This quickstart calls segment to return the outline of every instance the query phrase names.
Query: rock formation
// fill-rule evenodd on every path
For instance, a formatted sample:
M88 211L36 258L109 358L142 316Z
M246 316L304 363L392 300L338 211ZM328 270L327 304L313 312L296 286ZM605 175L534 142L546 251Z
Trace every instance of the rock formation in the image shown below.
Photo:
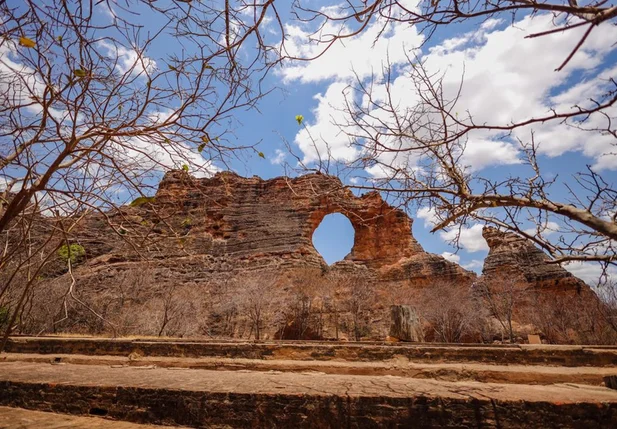
M59 258L47 266L29 304L32 316L24 330L30 332L65 330L76 332L161 335L250 336L258 331L271 338L280 332L310 332L299 322L310 310L320 322L310 330L312 337L326 336L339 339L339 325L356 336L368 326L372 332L366 338L384 338L388 333L390 304L415 304L419 292L438 284L445 287L470 288L477 278L475 274L444 258L424 251L412 234L412 221L404 211L390 205L375 191L357 197L335 177L319 174L310 174L294 178L280 177L268 180L242 177L230 172L219 173L210 178L197 179L182 171L166 173L153 198L142 198L113 212L87 215L68 239L83 248L86 255L73 263L71 276L67 272L67 263ZM523 275L527 286L559 290L579 290L587 288L585 284L557 265L547 263L548 257L532 244L517 236L486 227L483 234L491 249L481 279L488 280L510 272ZM354 246L344 260L328 266L312 245L312 235L325 216L332 213L341 213L349 219L355 230ZM72 276L76 281L68 300L66 286L72 284ZM324 317L336 328L326 332ZM314 301L306 302L307 293L314 297Z
M584 282L573 275L558 264L550 263L551 258L527 239L513 233L503 232L493 227L484 226L482 234L489 247L489 253L484 262L482 279L487 281L505 276L510 277L520 277L528 288L533 288L539 290L549 290L556 293L565 292L579 292L590 289Z
M156 206L175 215L176 222L190 222L190 237L224 241L223 249L216 250L207 244L192 249L193 253L207 253L224 254L225 258L258 260L275 259L294 261L303 266L311 265L324 266L324 261L312 245L312 235L325 216L332 213L341 213L349 219L355 231L354 245L345 260L356 265L366 266L391 280L407 280L425 284L431 279L446 278L450 280L469 282L475 275L439 256L426 253L411 234L412 220L401 210L391 206L383 200L378 192L370 192L357 197L335 177L319 174L311 174L294 178L281 177L265 181L257 177L245 178L229 172L219 173L212 178L195 179L182 172L172 172L165 176L156 195Z

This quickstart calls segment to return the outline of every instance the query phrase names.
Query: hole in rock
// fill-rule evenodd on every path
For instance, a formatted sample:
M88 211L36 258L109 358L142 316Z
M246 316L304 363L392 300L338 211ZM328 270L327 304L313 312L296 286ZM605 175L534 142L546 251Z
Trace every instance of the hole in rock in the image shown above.
M90 415L101 416L105 416L108 414L108 410L94 407L95 408L91 408L89 412Z
M354 243L354 237L355 231L350 221L345 215L338 213L326 215L314 232L312 237L312 241L315 248L329 265L342 260L350 253Z

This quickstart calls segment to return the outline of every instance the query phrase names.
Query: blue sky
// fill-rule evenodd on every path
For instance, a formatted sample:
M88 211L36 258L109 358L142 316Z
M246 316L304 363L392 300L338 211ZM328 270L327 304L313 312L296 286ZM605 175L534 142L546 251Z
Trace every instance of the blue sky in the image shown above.
M444 89L446 95L459 85L464 72L463 89L457 105L461 112L469 112L477 122L506 122L546 114L550 108L571 109L574 104L595 98L605 90L609 80L617 74L615 42L617 38L617 26L605 25L597 29L562 72L555 71L582 35L579 30L526 40L526 35L552 28L557 21L542 13L533 18L521 15L512 20L510 16L443 27L419 50L424 38L414 27L398 24L388 26L375 42L383 23L372 21L363 34L335 45L319 59L311 62L288 63L271 71L263 83L264 88L275 90L259 103L259 110L239 111L235 112L236 122L224 137L239 145L259 144L258 150L265 154L265 159L250 151L229 165L241 176L258 175L266 179L285 174L285 165L293 169L297 164L287 151L286 144L311 167L316 157L311 135L322 152L328 145L336 162L344 163L355 155L346 136L333 123L347 120L340 110L344 101L343 92L350 98L360 97L348 87L356 83L356 77L366 84L372 73L376 73L375 91L383 91L383 81L378 78L387 59L393 66L395 73L392 90L401 109L412 108L418 99L404 76L409 67L408 56L418 55L424 61L428 70L444 74ZM539 158L541 166L547 176L559 178L551 197L558 199L566 199L565 185L572 182L572 175L590 165L614 187L617 181L617 156L612 137L586 133L566 127L546 124L518 130L507 140L488 133L472 135L462 158L467 167L491 179L529 175L529 169L521 164L522 152L516 140L529 141L532 130L539 145ZM430 233L433 218L430 211L421 208L407 213L414 219L413 234L426 251L442 255L470 269L480 271L488 249L480 234L482 225L468 225L463 231L459 250L449 246L447 232ZM328 216L315 234L314 242L329 264L345 256L353 239L353 230L342 216ZM291 2L284 2L278 5L288 35L285 45L287 52L301 56L315 56L323 47L307 42L315 26L294 22L286 9ZM145 51L155 67L165 67L177 49L172 40L163 37ZM97 6L98 19L104 22L126 13L113 1ZM596 272L586 266L569 267L579 275L590 278ZM271 21L264 28L264 37L278 38L275 22ZM355 183L368 183L381 172L368 169L360 173L365 179ZM144 34L159 23L144 16L140 18L144 24ZM337 2L307 1L312 7L333 6ZM304 123L299 127L295 115L303 115ZM607 112L617 117L617 107ZM199 158L200 154L192 148L192 156ZM326 26L326 32L338 29ZM125 58L132 59L128 50ZM414 2L403 1L412 7Z

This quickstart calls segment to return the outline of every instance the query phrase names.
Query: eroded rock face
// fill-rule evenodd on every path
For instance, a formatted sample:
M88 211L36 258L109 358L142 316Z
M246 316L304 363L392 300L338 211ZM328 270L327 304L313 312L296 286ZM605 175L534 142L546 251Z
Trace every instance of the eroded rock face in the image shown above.
M209 179L194 179L181 172L168 173L161 183L156 198L156 204L172 210L181 209L192 222L191 234L204 233L226 241L226 254L233 257L254 254L294 254L306 256L308 260L316 260L318 256L312 244L313 233L325 216L332 213L340 213L349 218L355 230L355 241L351 252L345 259L378 268L424 252L411 234L412 221L403 211L389 206L376 191L357 198L336 178L320 174L314 174L293 178L278 178L265 181L257 177L244 178L232 173L220 173Z
M384 338L389 326L389 306L393 303L410 303L414 291L442 281L457 287L469 287L477 276L440 256L425 252L412 235L412 221L401 209L390 206L376 191L357 197L335 177L319 174L311 174L295 178L282 177L266 180L257 177L245 178L229 172L220 173L210 178L197 179L181 171L169 172L161 182L154 199L146 203L123 207L112 213L88 215L74 231L69 239L85 248L85 257L71 268L76 282L75 295L80 301L68 300L69 318L63 316L67 286L72 283L65 264L60 259L50 265L39 288L45 292L34 297L32 331L59 329L71 332L101 333L116 329L120 334L251 337L256 322L250 318L250 305L260 298L263 302L263 334L271 338L289 328L289 323L302 317L303 293L313 296L312 320L318 319L319 336L345 338L345 333L330 327L339 325L351 332L366 328L366 338ZM349 219L355 230L354 246L345 259L329 267L313 246L312 235L324 217L332 213L341 213ZM351 313L354 308L362 313L362 320ZM360 286L369 288L358 294Z
M507 276L521 276L527 287L542 290L550 290L556 292L586 292L590 289L585 283L557 264L549 263L552 259L533 244L530 240L512 233L500 231L493 227L484 226L483 231L483 236L489 247L489 253L484 262L482 280L489 280Z
M225 242L224 253L227 257L259 259L274 256L296 261L301 265L324 265L323 260L312 245L312 235L325 216L332 213L341 213L349 219L355 230L354 245L345 261L375 269L384 280L410 280L424 283L441 277L469 282L475 275L437 255L426 253L412 235L412 220L401 210L387 204L376 191L357 197L335 177L319 174L311 174L295 178L281 177L265 181L257 177L244 178L230 172L220 173L209 179L194 179L182 172L174 172L166 175L156 196L156 204L164 210L175 211L177 215L191 221L191 236L208 235ZM209 253L208 249L194 248L195 253ZM178 209L184 212L178 215Z
M71 280L62 261L57 261L48 269L33 301L32 333L47 329L95 333L108 332L113 326L120 334L233 336L249 338L258 322L266 337L274 338L277 332L284 332L302 316L303 294L313 295L313 318L318 320L317 335L329 338L345 338L338 328L357 331L370 327L364 338L383 338L388 334L390 304L414 304L418 292L439 284L469 289L478 278L475 274L440 256L426 252L412 236L412 220L401 210L391 206L375 191L357 197L335 177L319 174L311 174L295 178L282 177L266 180L257 177L245 178L225 171L210 178L197 179L181 171L169 172L161 182L154 200L133 206L125 206L112 213L89 215L72 233L70 240L85 248L85 257L73 266L78 301L68 301L70 317L64 317L66 290ZM557 265L546 263L550 259L531 243L513 234L502 233L492 228L485 228L484 235L490 248L481 279L488 280L510 272L524 277L524 287L540 287L550 290L589 290L585 284ZM354 246L345 259L329 267L312 245L312 235L324 217L332 213L341 213L349 219L355 230ZM250 317L251 305L259 300L265 319L257 322ZM81 303L107 318L105 322ZM354 309L362 313L360 320Z

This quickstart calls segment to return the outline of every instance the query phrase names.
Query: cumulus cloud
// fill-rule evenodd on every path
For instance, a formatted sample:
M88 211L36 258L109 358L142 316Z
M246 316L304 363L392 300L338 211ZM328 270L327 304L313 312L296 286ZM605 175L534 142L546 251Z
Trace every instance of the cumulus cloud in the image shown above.
M594 286L601 282L604 273L602 267L599 263L574 261L563 265L564 268L590 285ZM608 276L608 280L613 280L617 279L617 267L612 266L605 272Z
M488 251L490 249L482 236L483 225L479 224L475 224L470 227L466 227L454 228L447 231L443 231L439 233L440 237L444 240L450 242L456 241L458 238L458 245L468 252Z
M12 43L8 42L0 46L0 104L17 108L21 108L26 109L24 113L39 114L43 111L43 106L40 102L46 86L34 69L21 63L17 57L16 52L16 46ZM67 112L61 111L52 107L47 107L48 113L60 123L67 116Z
M280 165L284 163L286 156L286 152L280 149L276 149L275 152L275 156L269 160L274 165Z
M204 158L201 153L193 151L190 146L172 137L167 143L163 144L159 141L155 141L151 136L138 136L120 140L108 147L114 157L121 160L128 160L131 165L142 170L158 170L179 169L186 165L193 176L198 177L208 177L220 170L209 160ZM148 117L152 124L159 124L171 119L174 112L169 110L152 113Z
M157 66L156 61L148 57L134 48L127 48L123 46L111 43L107 41L100 41L99 45L107 55L114 59L117 58L116 69L120 74L130 73L139 76L147 72L151 72L156 69Z
M606 25L594 32L561 73L555 71L579 41L584 28L555 33L544 37L525 39L527 35L545 30L559 24L550 13L526 17L509 25L493 19L474 31L447 39L422 54L421 58L429 74L443 74L442 88L446 99L455 98L464 75L462 90L455 108L464 117L471 116L476 124L504 124L550 114L551 109L574 109L574 105L602 95L617 70L614 66L606 67L603 63L617 36L617 26ZM286 82L328 82L328 89L318 95L311 131L317 144L307 145L303 130L295 138L307 160L315 160L316 147L323 150L327 142L335 159L344 161L353 156L348 139L335 124L345 124L347 118L341 112L349 101L357 101L358 94L347 85L356 75L365 83L388 62L400 76L392 81L389 91L398 110L411 109L419 100L406 74L409 70L408 58L413 58L414 49L423 40L415 29L398 24L392 26L372 44L381 22L375 22L359 37L348 39L314 61L296 64L281 71ZM578 151L594 160L595 169L617 169L617 157L612 136L585 130L607 126L607 117L593 114L580 128L551 122L518 129L505 141L497 133L477 132L471 133L461 160L462 164L476 171L492 166L516 164L522 162L518 141L529 142L532 128L539 154L554 157L569 151ZM295 26L291 31L291 45L298 53L309 56L321 48L308 42L309 31ZM382 101L386 94L384 82L376 79L371 86L374 102ZM360 118L374 124L382 124L389 119L374 111L371 118ZM617 116L617 106L606 113L613 117ZM356 130L348 127L347 132L353 134ZM374 173L384 173L379 168ZM341 96L344 87L346 96Z
M532 236L539 234L543 236L547 236L556 232L560 231L560 225L553 221L549 221L545 223L540 223L536 225L536 227L524 230L525 233Z
M423 207L418 209L416 213L416 217L424 220L424 226L431 229L440 222L437 216L436 211L432 208L427 207Z
M470 227L463 226L444 231L439 232L439 236L444 240L448 242L454 242L458 239L458 245L467 252L487 251L489 249L487 244L482 235L482 231L483 225L479 224L475 224ZM423 207L416 211L416 217L423 220L425 228L431 229L441 221L433 208ZM446 257L443 253L442 256Z
M460 262L460 258L461 259L459 255L449 252L446 251L446 252L441 253L441 256L445 259L449 261L457 263Z
M296 63L284 68L280 72L286 82L297 80L304 83L320 81L330 79L350 81L357 77L364 79L375 73L380 72L387 59L394 64L403 64L408 56L413 57L413 50L423 42L423 36L419 35L415 27L396 23L389 23L384 26L384 20L377 19L360 35L354 38L337 41L320 57L313 61ZM311 58L315 57L323 52L325 45L321 43L311 42L311 28L295 25L287 25L285 32L288 38L285 47L286 53L294 57L305 58ZM346 27L341 27L333 22L329 22L320 31L321 35L349 33L350 29Z
M352 160L357 154L357 150L351 146L351 138L341 131L338 124L343 124L346 120L345 115L340 106L345 103L346 96L352 91L346 82L337 82L330 85L325 94L316 94L315 98L318 102L317 108L313 111L314 121L304 121L304 127L297 134L294 141L304 155L303 163L308 163L331 157L338 160Z
M462 267L468 270L474 271L477 272L481 272L482 269L484 264L484 261L479 259L474 259L467 263L462 265Z

